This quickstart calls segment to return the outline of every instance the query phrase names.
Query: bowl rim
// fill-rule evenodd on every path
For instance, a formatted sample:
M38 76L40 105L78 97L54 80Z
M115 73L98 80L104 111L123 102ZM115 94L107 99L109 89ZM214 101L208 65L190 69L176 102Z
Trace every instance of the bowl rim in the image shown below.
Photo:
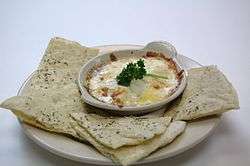
M91 64L97 64L98 59L100 60L103 56L107 56L111 54L112 53L116 54L117 52L134 51L148 51L161 52L159 51L146 49L147 47L150 43L143 48L141 49L127 49L117 50L106 53L101 53L91 59L81 67L78 77L77 82L79 88L81 93L81 97L85 103L98 108L104 109L112 113L117 114L127 114L131 115L136 114L141 114L151 112L159 109L163 107L175 99L184 91L185 87L186 87L188 74L187 71L180 63L177 56L170 56L170 58L172 58L176 65L179 70L183 70L183 74L181 80L181 81L176 90L169 96L162 100L161 101L145 105L133 106L127 106L119 107L119 106L103 102L97 99L90 94L87 88L83 85L84 79L87 76L82 73L88 73L90 69L89 66ZM159 42L150 42L153 43L164 43L161 41ZM164 42L165 45L165 43L169 44L170 43ZM165 53L162 54L166 55Z

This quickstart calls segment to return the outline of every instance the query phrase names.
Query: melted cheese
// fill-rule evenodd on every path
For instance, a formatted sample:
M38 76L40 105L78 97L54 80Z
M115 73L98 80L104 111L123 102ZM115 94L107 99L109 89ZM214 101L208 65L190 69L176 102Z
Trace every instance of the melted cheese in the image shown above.
M170 95L172 91L176 88L178 84L178 80L176 76L176 72L170 68L168 62L163 59L152 57L143 58L145 66L147 73L154 74L167 77L168 79L157 78L149 76L144 76L143 80L133 80L130 86L128 87L118 85L116 80L116 76L120 74L122 70L128 63L133 62L133 63L140 59L137 58L121 59L110 63L103 66L94 71L91 75L91 77L88 82L88 86L90 94L97 99L106 103L119 105L126 106L145 105L157 102L163 100Z

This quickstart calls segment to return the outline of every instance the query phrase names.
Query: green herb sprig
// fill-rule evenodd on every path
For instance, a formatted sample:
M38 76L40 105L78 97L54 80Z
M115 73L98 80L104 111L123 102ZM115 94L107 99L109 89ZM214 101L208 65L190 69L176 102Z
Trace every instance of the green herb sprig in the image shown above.
M145 70L144 60L140 59L135 63L129 63L116 78L117 81L119 85L128 86L129 86L132 80L143 79L144 76L149 76L157 78L167 79L167 77L161 76L154 74L147 74L146 68Z
M135 63L129 63L116 78L117 81L119 85L128 86L129 86L132 80L135 79L135 80L138 79L142 79L145 74L146 76L146 69L143 67L145 67L144 62L141 58L140 60L139 60Z

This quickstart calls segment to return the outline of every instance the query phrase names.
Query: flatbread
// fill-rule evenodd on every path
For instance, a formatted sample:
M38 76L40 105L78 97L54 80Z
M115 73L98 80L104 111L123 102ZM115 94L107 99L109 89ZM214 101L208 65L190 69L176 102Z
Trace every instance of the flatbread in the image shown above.
M135 162L149 155L153 152L159 148L164 146L170 143L179 135L184 131L186 126L186 122L182 121L175 121L171 123L163 134L156 136L149 141L145 141L145 142L139 145L131 146L124 146L117 149L112 149L105 146L104 146L96 141L85 129L79 126L75 126L75 130L76 130L78 134L86 139L99 151L104 155L109 158L113 160L115 163L124 165L124 166L133 164Z
M188 79L187 86L184 91L182 96L178 100L174 101L172 105L166 111L165 116L171 116L175 120L189 120L222 113L230 110L239 108L239 103L237 94L231 83L230 83L222 72L218 70L216 66L206 66L204 67L189 69L188 74Z
M75 131L71 127L70 123L75 123L75 121L68 115L72 112L79 112L84 110L83 105L79 98L77 85L73 83L65 86L61 90L48 93L50 94L44 93L47 95L38 97L32 96L31 97L27 96L16 96L6 100L6 101L1 104L1 107L9 109L25 122L43 129L47 129L50 131L56 131L54 132L69 134L77 138L79 138ZM42 125L43 127L39 126Z
M92 58L97 55L98 51L97 49L85 47L76 42L61 38L57 37L53 38L52 38L39 65L38 69L52 69L50 68L61 70L71 71L72 74L74 74L78 75L79 70L79 66L80 67Z
M148 117L106 117L100 116L96 114L72 113L72 117L76 120L78 124L82 127L98 142L103 145L113 149L116 149L122 146L129 145L137 145L148 140L153 138L154 136L162 134L165 131L171 120L171 117L158 117L160 118Z
M98 50L81 46L81 44L61 38L56 38L51 39L51 40L39 66L37 71L32 76L30 80L20 96L16 96L6 100L0 104L0 107L12 110L13 113L23 121L31 125L50 131L68 134L80 139L82 139L71 127L70 123L76 123L70 116L69 114L75 112L80 112L85 110L85 106L81 100L79 91L77 86L76 81L80 67L91 58L97 55Z

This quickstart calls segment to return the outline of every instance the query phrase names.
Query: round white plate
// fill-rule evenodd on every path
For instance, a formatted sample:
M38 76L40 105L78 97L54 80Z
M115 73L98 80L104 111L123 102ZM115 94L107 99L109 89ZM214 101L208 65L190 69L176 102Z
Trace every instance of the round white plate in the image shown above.
M78 142L64 136L44 131L31 126L24 123L20 123L26 135L39 145L49 151L62 157L81 162L102 165L113 165L111 160L103 156L96 150L90 145ZM201 120L188 123L187 127L184 133L180 136L171 144L165 147L160 149L152 154L148 157L136 163L146 163L163 159L174 156L191 148L199 143L203 140L215 129L218 124L220 120L220 116L213 116L215 117L208 118ZM109 45L107 46L99 46L97 47L102 53L116 50L127 49L139 49L143 47L138 45ZM201 65L193 60L184 56L179 55L179 61L183 64L185 68L200 67ZM23 85L17 94L21 95L23 90L26 84L29 80L29 77Z

